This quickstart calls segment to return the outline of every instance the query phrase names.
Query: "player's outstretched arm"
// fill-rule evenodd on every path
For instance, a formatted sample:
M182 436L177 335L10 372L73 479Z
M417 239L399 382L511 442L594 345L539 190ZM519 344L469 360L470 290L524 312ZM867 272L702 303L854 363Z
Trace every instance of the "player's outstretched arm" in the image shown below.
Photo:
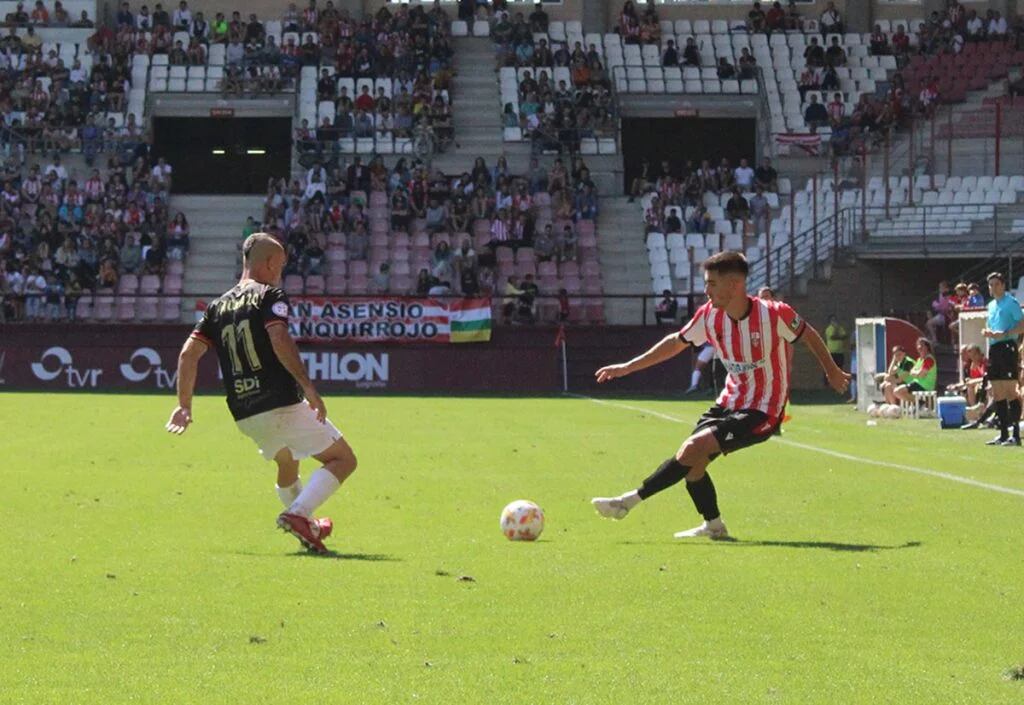
M846 393L852 376L845 372L835 363L819 333L810 325L805 323L805 328L802 334L801 339L815 357L825 374L830 386L838 393Z
M664 338L644 353L625 363L611 365L600 368L595 375L598 382L603 383L647 368L661 363L679 354L688 347L688 343L682 340L677 332L673 332Z
M304 365L301 360L297 346L289 333L286 325L280 322L276 322L267 328L267 332L271 341L274 352L284 367L293 377L299 385L307 401L316 412L318 420L322 423L326 420L326 406L308 376Z
M179 355L178 364L177 391L178 403L165 427L167 431L178 435L183 434L192 421L191 408L198 368L199 359L207 352L208 345L194 336L190 336L186 341Z

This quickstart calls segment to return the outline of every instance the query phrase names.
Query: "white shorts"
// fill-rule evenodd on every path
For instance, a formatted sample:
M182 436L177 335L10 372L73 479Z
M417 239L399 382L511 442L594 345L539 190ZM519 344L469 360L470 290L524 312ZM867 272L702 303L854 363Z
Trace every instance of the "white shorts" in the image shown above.
M328 420L321 424L316 417L316 413L308 403L304 401L299 403L265 412L237 421L236 424L241 431L255 441L262 456L267 460L272 460L282 448L287 448L295 460L301 460L327 450L334 442L342 437L341 432Z
M698 361L705 363L708 363L714 358L715 352L714 348L710 344L706 344L700 351L697 356Z

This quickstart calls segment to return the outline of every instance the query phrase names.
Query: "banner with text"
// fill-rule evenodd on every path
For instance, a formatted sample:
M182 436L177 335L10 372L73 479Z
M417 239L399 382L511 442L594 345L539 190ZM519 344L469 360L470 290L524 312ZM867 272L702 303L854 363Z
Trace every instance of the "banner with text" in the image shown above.
M489 299L407 299L386 297L357 299L340 299L304 296L292 298L289 328L293 337L303 342L402 343L445 343L488 342L491 337L491 309Z

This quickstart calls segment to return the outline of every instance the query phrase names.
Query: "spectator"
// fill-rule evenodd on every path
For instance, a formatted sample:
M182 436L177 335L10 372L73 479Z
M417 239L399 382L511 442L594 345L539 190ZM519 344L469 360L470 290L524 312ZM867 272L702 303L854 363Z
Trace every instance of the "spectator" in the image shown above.
M910 41L910 37L905 33L904 25L899 24L892 37L893 52L899 56L904 56L909 53Z
M820 127L829 125L829 117L825 106L818 102L816 95L811 95L809 104L805 110L804 117L805 121L813 131Z
M777 172L773 167L769 158L765 158L755 170L755 184L768 192L778 192L778 176Z
M834 2L828 2L825 10L822 14L820 19L819 26L822 34L844 34L844 27L840 13L835 7Z
M987 29L987 35L990 40L1001 41L1006 39L1008 32L1008 26L1006 20L1001 15L999 11L993 11L993 18L989 21Z
M825 62L825 53L822 47L818 42L817 37L811 36L810 43L804 50L804 56L807 67L816 68L824 66Z
M985 379L987 371L987 361L980 347L974 344L960 346L960 358L962 371L961 382L951 384L946 386L946 391L955 394L965 395L967 407L972 407L985 401L984 396ZM961 428L977 428L977 423L967 424Z
M761 8L760 2L755 1L751 9L748 13L746 24L747 24L747 30L752 33L765 31L767 22L766 14Z
M739 72L739 78L742 80L752 80L756 78L756 67L757 65L755 57L751 54L749 49L744 47L738 60Z
M784 31L786 28L786 14L780 2L773 2L771 8L766 12L765 23L766 28L769 32Z
M173 221L168 225L166 245L168 257L173 260L180 261L184 260L189 250L189 239L190 231L188 223L184 213L178 212L174 217Z
M530 31L534 33L541 33L545 34L548 32L549 20L548 14L544 11L542 3L539 2L535 4L533 12L529 16L529 20Z
M736 76L735 68L731 65L726 57L720 57L717 69L717 75L720 80L727 80L734 79Z
M739 165L734 171L734 184L743 191L748 191L752 190L754 181L755 174L753 169L749 167L748 161L742 158Z
M378 271L372 276L371 283L371 293L380 294L386 294L390 293L391 286L390 273L390 264L386 262L380 264Z
M847 62L847 56L845 51L839 42L839 37L833 37L830 45L825 54L825 60L828 65L834 67L845 66Z
M671 290L665 289L662 295L663 297L656 306L655 313L656 323L659 325L666 323L669 325L675 325L678 312L678 302Z
M714 221L704 204L701 202L695 206L687 224L689 233L706 234L711 231L714 225Z
M762 187L758 185L753 196L751 198L749 204L753 227L753 235L757 237L763 234L767 236L770 226L771 210L770 205L763 191Z
M939 284L939 289L937 297L932 301L931 306L932 314L926 322L926 328L930 339L933 343L938 341L937 331L946 327L952 320L953 316L953 312L950 288L947 281L941 281Z
M683 65L689 67L700 67L701 61L699 50L693 38L689 37L686 41L683 54Z
M524 280L521 286L521 292L518 296L516 303L517 307L517 317L519 322L534 323L536 319L536 300L539 295L539 288L534 280L534 275L529 273L525 275Z
M875 24L869 40L870 50L871 55L875 56L888 55L892 53L887 35L881 29L880 24Z
M726 205L725 210L730 220L737 220L746 221L750 214L750 207L748 202L742 195L738 189L734 189L731 196Z
M841 93L835 93L832 101L828 104L827 109L829 120L832 126L837 126L842 122L845 116L845 104Z
M675 66L679 66L679 55L674 41L670 39L667 42L666 48L662 55L662 65L666 67Z
M808 65L802 72L800 78L798 86L802 101L806 100L808 91L817 90L820 86L820 79L817 71Z

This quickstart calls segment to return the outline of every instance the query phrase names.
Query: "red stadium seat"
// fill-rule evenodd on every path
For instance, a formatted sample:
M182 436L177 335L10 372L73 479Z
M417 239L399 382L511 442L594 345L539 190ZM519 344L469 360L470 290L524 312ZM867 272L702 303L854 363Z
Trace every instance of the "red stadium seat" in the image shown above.
M181 309L182 301L180 297L175 296L169 297L166 296L161 298L160 307L160 318L164 321L179 321L181 318Z
M287 275L284 279L284 290L289 296L300 295L303 293L304 282L302 277L298 275Z
M119 296L117 302L116 318L120 321L131 321L135 319L136 315L136 307L137 301L135 296Z
M94 300L93 311L93 318L102 321L107 321L113 318L114 314L114 298L108 289L97 293Z
M325 291L326 286L324 277L320 275L310 275L306 277L305 284L305 291L307 294L322 295Z
M342 295L346 293L347 289L347 280L343 273L341 274L332 273L326 280L326 293L332 295Z
M157 275L148 274L142 276L140 280L139 293L146 294L154 294L159 292L160 288L160 279Z
M118 284L117 290L119 294L132 294L137 292L139 288L139 277L133 274L125 274L122 275Z
M139 299L138 306L138 319L144 321L152 321L158 318L158 300L156 296L143 296Z

